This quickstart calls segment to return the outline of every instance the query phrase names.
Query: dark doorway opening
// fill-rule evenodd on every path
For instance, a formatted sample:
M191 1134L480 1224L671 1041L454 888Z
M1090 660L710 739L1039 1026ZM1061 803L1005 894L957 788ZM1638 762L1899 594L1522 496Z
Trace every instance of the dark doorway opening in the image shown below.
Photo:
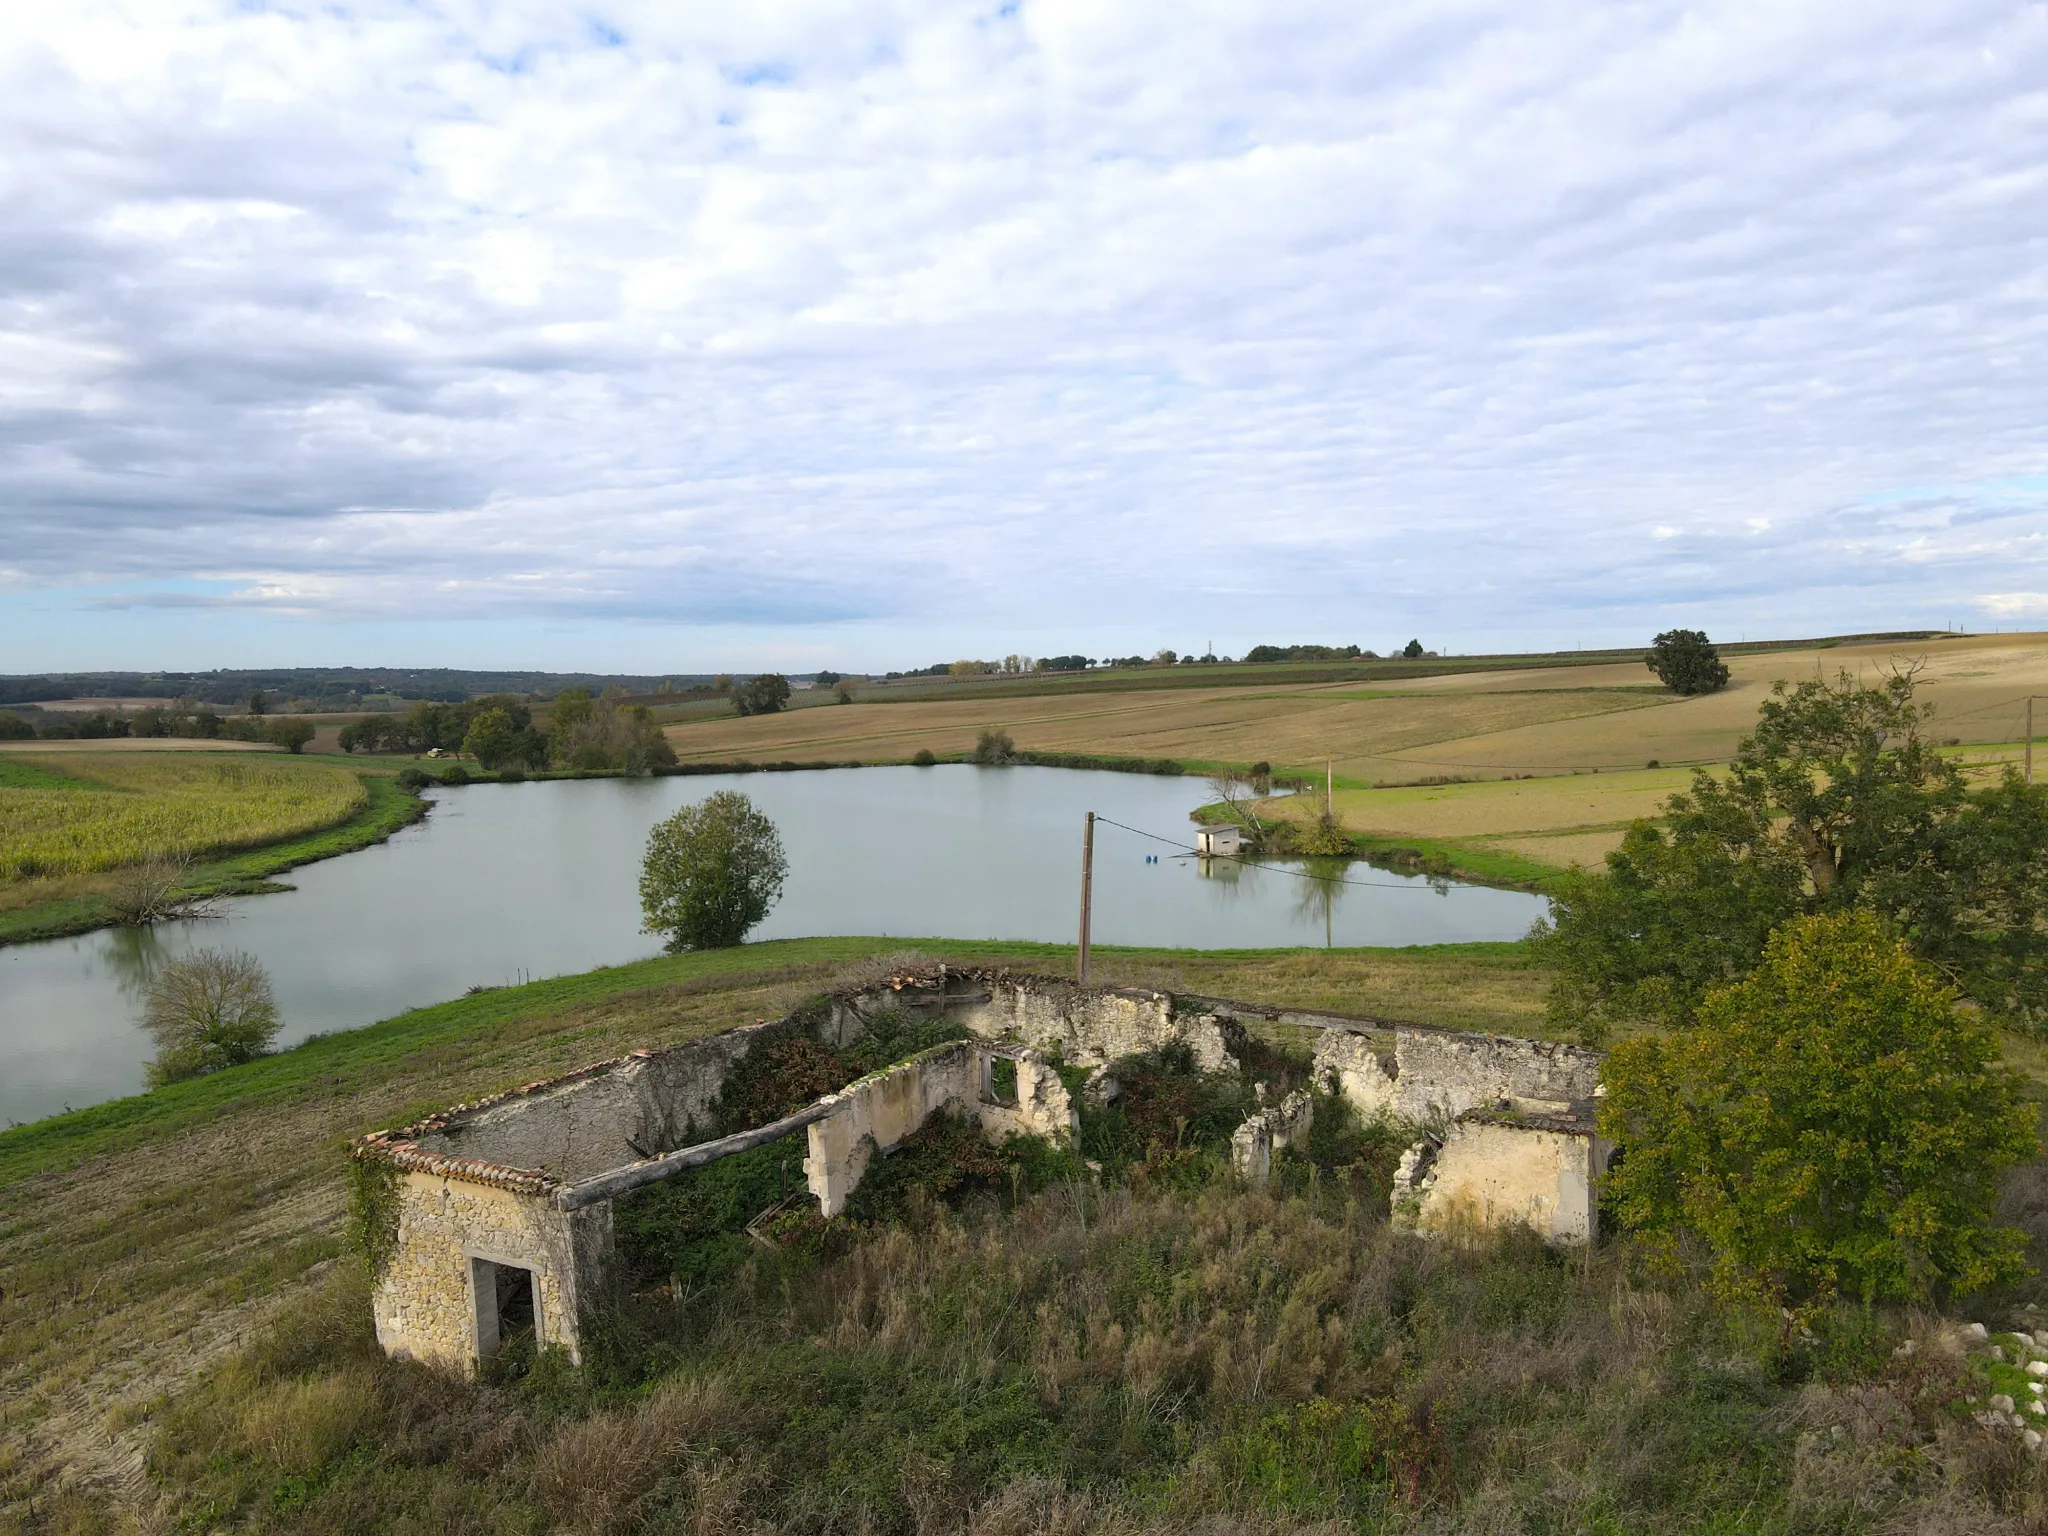
M488 1361L508 1346L521 1344L528 1354L538 1342L538 1295L534 1273L527 1268L476 1258L471 1258L478 1360Z

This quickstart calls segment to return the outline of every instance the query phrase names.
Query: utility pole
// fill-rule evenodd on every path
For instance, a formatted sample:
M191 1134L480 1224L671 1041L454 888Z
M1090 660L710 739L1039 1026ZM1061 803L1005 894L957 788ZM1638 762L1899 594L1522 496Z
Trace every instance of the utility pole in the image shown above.
M2028 695L2026 702L2025 716L2024 773L2025 782L2030 786L2033 782L2033 703L2035 695Z
M1079 935L1079 981L1084 985L1089 981L1090 961L1093 835L1096 816L1091 810L1085 820Z

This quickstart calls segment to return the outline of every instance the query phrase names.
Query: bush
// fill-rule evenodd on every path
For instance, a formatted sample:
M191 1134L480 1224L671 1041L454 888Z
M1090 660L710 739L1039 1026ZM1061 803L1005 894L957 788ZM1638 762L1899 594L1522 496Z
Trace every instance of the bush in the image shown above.
M1713 1248L1720 1285L1795 1304L1844 1295L1863 1301L1923 1301L1972 1292L2023 1274L2023 1234L1989 1225L2001 1172L2038 1152L2034 1115L1989 1031L1961 1017L1939 972L1913 958L1868 912L1797 920L1771 938L1763 962L1747 980L1709 995L1697 1026L1670 1037L1640 1036L1617 1045L1606 1065L1601 1127L1625 1154L1608 1187L1624 1222L1670 1242L1689 1232Z
M670 951L735 946L765 916L780 895L789 868L776 828L743 794L720 790L696 805L683 808L653 829L643 861L640 889L646 931L665 933Z
M36 734L34 728L19 715L9 711L0 711L0 740L17 740L32 739Z
M151 1087L179 1081L255 1059L268 1050L281 1025L271 984L259 962L248 954L207 949L181 957L167 964L151 986L142 1023L157 1043L157 1056L147 1070Z
M935 754L928 748L921 748L914 755L912 759L913 766L928 767L935 765L937 761Z
M118 925L145 926L193 914L196 898L179 893L189 867L188 859L158 855L119 870L107 899L107 911Z
M1007 732L999 729L990 729L981 731L970 760L977 765L989 766L1006 765L1012 762L1017 754L1014 743Z

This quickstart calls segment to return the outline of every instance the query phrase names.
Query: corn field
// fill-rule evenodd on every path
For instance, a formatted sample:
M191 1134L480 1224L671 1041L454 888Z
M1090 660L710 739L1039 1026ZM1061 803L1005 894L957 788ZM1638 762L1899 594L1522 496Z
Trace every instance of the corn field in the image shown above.
M357 776L339 767L262 758L158 758L67 755L37 758L37 767L52 771L33 787L0 787L0 879L91 873L132 864L153 856L204 856L263 845L344 821L365 807L369 798Z

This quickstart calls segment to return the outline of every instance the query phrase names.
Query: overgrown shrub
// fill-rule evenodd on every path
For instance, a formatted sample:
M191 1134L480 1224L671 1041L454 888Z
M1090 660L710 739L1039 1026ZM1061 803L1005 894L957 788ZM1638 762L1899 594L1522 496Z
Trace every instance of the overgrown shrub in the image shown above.
M1000 729L986 729L980 732L970 760L977 765L988 766L1006 765L1014 761L1017 755L1015 745L1008 732Z
M271 982L259 962L247 953L204 949L170 960L151 984L142 1024L156 1042L157 1054L146 1071L152 1087L179 1081L255 1059L267 1051L281 1026Z

